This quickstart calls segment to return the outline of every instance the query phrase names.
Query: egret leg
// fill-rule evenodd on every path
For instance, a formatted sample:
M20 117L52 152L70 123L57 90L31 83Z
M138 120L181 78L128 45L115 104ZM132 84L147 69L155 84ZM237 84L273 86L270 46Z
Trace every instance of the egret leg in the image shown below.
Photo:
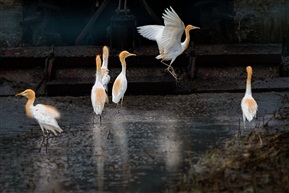
M121 116L122 116L122 112L121 111L123 102L123 98L125 97L122 97L120 102L120 106L119 108L119 103L117 103L118 110L118 114Z
M239 117L239 122L238 135L237 134L238 138L241 136L241 125L240 121L241 122Z
M164 62L164 60L161 60L161 64L162 63L168 67L168 68L171 67L170 65Z
M102 124L102 119L101 115L99 115L99 119L100 127Z
M49 134L47 130L46 133L47 131L46 135L44 131L43 136L39 151L40 152L41 152L42 146L45 145L46 147L46 152L47 152L48 138L48 134ZM46 144L45 142L46 140Z
M174 69L171 65L170 63L170 65L166 64L163 60L160 62L167 66L167 69L166 69L176 80L177 82L178 80L177 74L176 74Z
M41 128L43 134L42 139L42 141L40 147L39 152L41 152L42 147L45 141L45 132L43 126L40 124L39 124Z
M125 97L122 97L121 100L121 108L122 110L123 98Z
M49 132L47 130L46 143L46 152L47 154L48 142L49 136Z
M43 132L42 140L39 150L40 153L42 148L42 147L45 141L45 134Z
M243 115L243 128L245 131L245 125L246 119L244 113Z
M94 124L94 113L93 111L92 123L93 126Z
M170 66L167 68L167 69L170 74L176 79L177 82L178 80L178 78L176 73L175 72L174 68Z

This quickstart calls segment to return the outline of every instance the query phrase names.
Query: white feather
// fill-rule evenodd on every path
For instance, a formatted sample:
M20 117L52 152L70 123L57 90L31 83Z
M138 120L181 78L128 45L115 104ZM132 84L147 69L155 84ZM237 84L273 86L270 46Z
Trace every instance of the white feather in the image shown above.
M54 108L50 106L41 104L37 104L37 105L30 107L33 116L38 122L40 126L49 131L51 131L55 134L53 135L57 135L57 132L61 133L63 131L58 124L58 123L56 120L56 118L60 118L60 113ZM42 131L44 132L43 129Z
M125 93L127 89L127 79L125 75L121 72L116 79L115 82L120 81L121 83L120 87L119 92L114 92L114 91L116 88L114 84L113 88L112 97L112 101L115 103L117 103L123 98Z
M161 41L162 41L162 35L164 28L164 26L158 25L145 25L147 26L143 26L137 27L139 33L144 37L150 40L156 41L158 46L159 52L160 53L161 53L163 49L163 45Z

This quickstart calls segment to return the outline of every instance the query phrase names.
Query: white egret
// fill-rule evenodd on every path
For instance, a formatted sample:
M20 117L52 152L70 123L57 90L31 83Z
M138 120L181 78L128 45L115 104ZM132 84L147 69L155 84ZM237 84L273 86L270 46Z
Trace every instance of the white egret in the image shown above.
M245 128L245 122L247 119L250 123L252 121L255 116L256 118L256 114L257 112L258 106L255 100L252 96L251 82L252 78L252 73L253 73L251 65L246 67L247 73L246 90L245 94L241 102L241 110L242 108L244 126Z
M130 56L136 56L136 54L129 53L128 51L123 51L119 54L119 58L122 66L122 70L120 74L117 77L114 82L112 90L112 101L117 104L118 104L121 99L121 107L123 101L124 95L127 89L127 85L126 70L126 63L125 59Z
M97 55L96 58L96 78L95 83L92 88L91 93L91 100L93 108L94 111L96 115L99 115L100 119L100 126L101 124L101 116L104 108L105 102L108 102L108 97L106 92L102 83L101 72L101 60L99 55Z
M55 136L63 131L58 124L58 123L56 119L60 118L60 112L54 107L49 105L39 104L38 104L34 106L35 98L36 100L35 93L32 89L26 89L26 90L22 92L15 95L16 96L23 96L27 98L28 100L25 107L27 117L36 119L43 133L43 140L41 146L43 145L45 139L46 137L46 150L47 152L48 139L48 135L50 130Z
M159 55L155 59L161 59L161 62L167 66L168 66L167 70L171 73L173 77L177 80L177 76L172 66L171 66L175 59L187 49L189 45L190 41L190 30L197 29L201 28L191 25L187 25L186 28L183 22L179 17L178 14L174 11L172 7L166 9L162 17L164 20L164 26L160 25L148 25L137 27L139 33L144 37L150 40L156 41L159 49ZM186 35L185 41L181 42L182 35L185 30L185 37ZM168 61L171 61L169 65L163 61Z

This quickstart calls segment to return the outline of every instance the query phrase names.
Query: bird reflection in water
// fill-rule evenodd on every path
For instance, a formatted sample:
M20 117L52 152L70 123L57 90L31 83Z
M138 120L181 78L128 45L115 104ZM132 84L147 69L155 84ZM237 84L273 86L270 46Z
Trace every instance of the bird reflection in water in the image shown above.
M125 129L124 123L119 123L121 122L117 121L111 124L109 123L103 124L102 126L94 125L92 130L93 134L93 143L94 141L93 154L95 158L97 173L97 177L98 191L104 191L105 183L104 178L105 180L105 175L111 175L112 171L105 171L105 168L110 168L105 166L106 158L109 157L113 157L116 159L112 161L116 164L112 165L113 172L116 172L115 176L122 176L121 184L117 185L126 187L130 181L131 177L131 173L129 165L128 146L128 142L127 135ZM110 140L114 140L114 143L108 142ZM114 184L115 187L117 184ZM117 157L115 150L117 153ZM117 147L117 149L114 148Z
M106 146L105 141L106 143L104 136L103 138L102 132L101 132L104 127L96 125L94 125L93 130L92 128L94 146L93 151L93 155L94 155L97 167L97 181L98 191L102 192L104 187L104 168L105 154L104 150Z

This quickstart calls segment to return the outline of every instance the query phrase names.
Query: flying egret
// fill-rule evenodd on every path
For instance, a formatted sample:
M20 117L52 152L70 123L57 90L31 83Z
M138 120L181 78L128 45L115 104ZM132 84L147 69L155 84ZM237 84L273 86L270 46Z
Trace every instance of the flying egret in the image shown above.
M101 60L99 55L97 55L96 58L96 78L95 83L92 88L91 93L91 100L93 108L94 111L96 115L99 115L100 119L100 126L101 124L101 118L102 112L104 108L105 102L108 102L108 97L105 91L104 87L102 83L101 74Z
M27 98L28 100L25 107L27 117L36 119L39 124L41 129L43 133L43 140L41 146L43 145L45 139L46 137L46 150L47 152L48 138L49 131L53 132L54 135L57 136L57 133L61 133L63 131L58 124L57 120L55 120L61 116L59 111L54 107L49 105L39 104L38 104L34 106L35 98L36 100L35 93L32 89L26 89L26 90L22 92L15 95L16 96L23 96Z
M110 77L108 67L109 50L110 49L106 46L103 47L103 51L102 60L103 58L101 69L101 73L102 83L107 93L108 90L108 85L110 81Z
M255 116L256 118L256 114L257 112L258 106L255 100L252 96L251 86L252 74L252 68L251 66L247 66L246 69L247 73L246 90L245 94L241 102L241 107L243 114L243 118L244 126L245 128L245 122L247 119L250 123L252 121Z
M187 49L189 45L190 41L190 30L196 29L200 29L200 28L189 24L185 27L184 23L179 17L172 7L165 9L165 12L162 17L164 20L164 26L160 25L148 25L137 27L139 33L144 37L150 40L156 41L159 49L159 55L155 59L161 59L161 62L167 66L168 66L167 70L171 73L173 77L177 80L177 76L172 66L171 66L175 59ZM186 35L185 41L181 42L182 35L185 30L185 37ZM169 65L163 61L168 61L171 61Z
M121 99L121 107L123 101L124 95L127 89L127 85L126 70L126 63L125 59L130 56L136 56L136 54L129 53L128 51L123 51L119 54L119 58L122 66L122 70L120 74L117 77L114 82L112 90L112 101L117 104L118 104Z

